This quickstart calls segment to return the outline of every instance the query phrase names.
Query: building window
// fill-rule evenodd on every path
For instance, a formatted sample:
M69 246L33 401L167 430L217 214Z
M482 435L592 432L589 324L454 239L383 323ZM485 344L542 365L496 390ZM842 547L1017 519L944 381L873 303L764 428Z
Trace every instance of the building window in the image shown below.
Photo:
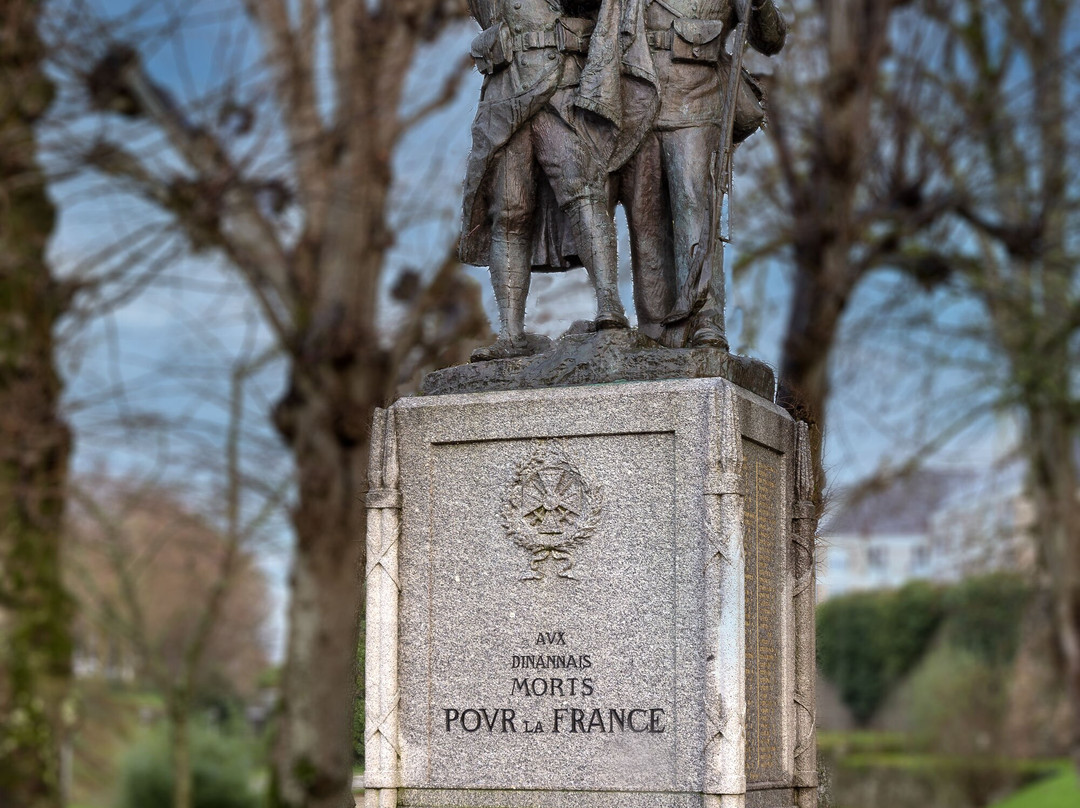
M870 547L868 553L868 560L869 568L874 571L884 571L887 564L887 548L881 547Z

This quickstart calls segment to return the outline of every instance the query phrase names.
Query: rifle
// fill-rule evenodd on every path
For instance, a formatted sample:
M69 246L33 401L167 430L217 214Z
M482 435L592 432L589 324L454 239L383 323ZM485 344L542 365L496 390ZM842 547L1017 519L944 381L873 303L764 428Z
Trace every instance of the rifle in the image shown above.
M723 311L725 304L724 245L731 242L732 228L732 207L731 198L733 187L734 124L738 95L742 81L743 63L751 11L751 0L733 0L738 22L733 37L732 56L724 102L721 138L712 166L713 180L712 233L715 256L712 260L713 271L710 276L710 287L717 305Z
M719 181L715 198L714 215L721 215L721 209L726 207L726 215L721 217L713 232L717 234L721 243L731 243L731 205L730 200L733 182L734 127L738 93L742 79L743 65L752 0L733 0L739 23L734 31L732 57L726 90L722 128L722 139L717 151L716 160L719 164Z

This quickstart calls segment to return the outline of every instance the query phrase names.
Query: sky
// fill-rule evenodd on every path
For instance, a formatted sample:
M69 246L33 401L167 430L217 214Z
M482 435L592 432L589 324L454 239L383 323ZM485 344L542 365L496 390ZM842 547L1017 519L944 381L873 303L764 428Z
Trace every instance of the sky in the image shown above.
M218 254L180 252L162 263L158 278L102 318L66 323L63 360L69 417L76 431L75 473L99 472L176 484L213 510L220 501L232 374L239 363L263 363L246 378L242 427L245 469L254 486L273 489L289 478L290 464L266 417L285 385L284 364L272 354L273 339L255 314L252 300ZM860 288L843 332L844 350L835 363L826 462L834 486L849 484L885 466L895 466L949 439L949 449L936 454L934 463L963 467L991 465L1014 438L1010 419L986 414L993 361L976 347L949 344L943 334L980 316L945 293L930 298L899 277L882 274ZM400 269L435 267L456 231L471 119L479 92L479 78L472 75L454 103L409 133L394 156L395 185L391 223L398 235L386 272L387 285ZM236 26L210 14L222 1L160 3L161 11L185 9L195 22L181 42L140 40L150 50L149 69L180 101L199 94L220 80L222 42L227 38L231 64L250 67L258 57L258 42L241 37ZM98 183L79 179L57 182L51 189L61 212L50 255L60 272L73 272L105 244L155 221L147 204L103 190ZM788 273L782 262L757 267L741 284L729 283L729 324L733 349L777 365L788 308ZM584 270L535 278L529 304L531 326L554 337L574 320L591 318L591 296ZM281 654L290 536L284 507L263 533L257 546L272 585L274 654ZM421 56L408 80L406 105L418 105L441 85L441 77L466 49L471 32L464 27L443 37ZM619 214L623 301L632 312L625 219ZM903 324L933 319L938 343L916 345L922 331ZM489 315L496 313L485 268L468 268L468 274L484 287ZM385 328L392 329L397 311L390 304L383 308ZM141 38L149 27L126 26L123 33ZM133 3L99 2L113 14ZM941 353L941 362L926 358L930 348ZM251 510L260 502L258 490L249 497ZM154 248L168 254L169 244L155 242ZM958 354L971 361L946 363ZM143 263L153 264L153 248Z

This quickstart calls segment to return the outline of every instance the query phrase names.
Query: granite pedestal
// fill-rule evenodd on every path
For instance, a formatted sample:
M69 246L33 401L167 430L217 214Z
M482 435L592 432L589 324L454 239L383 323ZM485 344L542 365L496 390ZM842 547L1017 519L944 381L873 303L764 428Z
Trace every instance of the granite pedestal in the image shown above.
M442 395L403 399L376 416L368 507L366 805L375 808L474 806L478 808L807 808L817 803L813 718L813 566L810 560L810 470L804 430L771 401L720 377Z

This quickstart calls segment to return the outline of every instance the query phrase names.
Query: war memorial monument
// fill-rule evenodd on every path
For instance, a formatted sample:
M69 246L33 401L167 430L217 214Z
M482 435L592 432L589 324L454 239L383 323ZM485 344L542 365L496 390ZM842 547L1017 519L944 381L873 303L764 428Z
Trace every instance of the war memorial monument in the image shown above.
M366 806L378 808L812 808L817 802L814 691L813 477L805 428L774 403L775 376L765 364L729 353L724 327L723 256L733 153L765 120L764 92L742 63L745 48L772 56L785 44L786 22L770 0L469 0L480 29L471 51L484 80L465 185L462 260L489 268L500 317L498 339L463 366L430 373L420 396L402 399L376 415L369 482L366 645ZM586 268L596 294L596 317L553 342L524 330L530 273ZM614 205L628 214L637 326L631 329L618 293Z

